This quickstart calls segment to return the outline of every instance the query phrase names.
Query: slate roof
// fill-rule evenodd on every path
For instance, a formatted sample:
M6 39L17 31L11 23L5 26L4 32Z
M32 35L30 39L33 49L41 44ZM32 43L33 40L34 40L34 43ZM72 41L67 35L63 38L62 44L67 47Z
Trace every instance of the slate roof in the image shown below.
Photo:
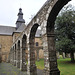
M15 27L5 26L0 26L0 35L12 35L12 33L17 29Z
M17 30L12 33L18 32L22 32L25 28L26 27L25 24L22 24ZM38 29L37 30L35 37L41 37L41 31L42 30Z
M0 26L0 35L11 35L16 32L22 32L25 28L26 27L25 24L22 24L16 31L16 27L4 26ZM36 33L35 37L41 37L41 30L39 28Z
M26 25L24 23L14 32L21 32L25 29Z

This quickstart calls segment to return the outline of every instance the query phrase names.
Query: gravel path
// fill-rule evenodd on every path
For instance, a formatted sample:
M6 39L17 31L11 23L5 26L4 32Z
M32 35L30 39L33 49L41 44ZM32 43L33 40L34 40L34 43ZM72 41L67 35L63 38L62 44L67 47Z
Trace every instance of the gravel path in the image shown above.
M44 75L43 72L43 70L41 70L37 69L37 75Z
M27 75L27 73L22 71L19 71L21 70L17 68L11 64L7 63L0 63L0 75ZM43 71L38 69L37 68L37 72L38 74L36 75L43 75Z

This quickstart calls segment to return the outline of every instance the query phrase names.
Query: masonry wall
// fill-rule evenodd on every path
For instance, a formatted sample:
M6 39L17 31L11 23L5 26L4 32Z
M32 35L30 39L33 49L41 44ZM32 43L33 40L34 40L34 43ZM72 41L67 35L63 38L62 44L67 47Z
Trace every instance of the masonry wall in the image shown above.
M13 35L13 41L14 43L16 39L20 36L20 32L14 32Z
M36 42L40 43L38 45L38 46L42 46L42 41L41 37L36 37L35 40L35 45L36 47Z
M35 40L35 47L39 47L42 46L42 41L41 37L36 37ZM35 52L35 56L37 59L37 54L36 50L39 50L39 57L40 59L44 58L44 54L43 49L34 48L36 49ZM38 42L38 46L36 46L36 42Z
M0 42L1 48L2 60L3 61L5 62L7 60L11 46L12 46L12 41L13 43L12 38L12 36L8 35L0 35Z
M0 49L2 56L2 61L5 62L7 60L9 53L11 47L13 43L18 37L20 34L21 33L14 33L13 37L11 34L11 36L7 35L0 35L0 41L1 49ZM37 47L42 46L42 41L40 37L36 37L35 40L35 48L36 46L36 42L38 42L38 46ZM44 57L43 54L43 50L41 49L39 49L39 58L43 58ZM26 57L28 60L28 50L26 50ZM35 56L37 59L37 54L35 49ZM37 49L38 48L36 48L36 49Z

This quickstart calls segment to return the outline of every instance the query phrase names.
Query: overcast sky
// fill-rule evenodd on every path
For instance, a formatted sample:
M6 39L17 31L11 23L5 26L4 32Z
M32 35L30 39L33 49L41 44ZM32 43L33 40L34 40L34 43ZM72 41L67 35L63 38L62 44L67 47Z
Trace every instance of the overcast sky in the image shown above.
M17 16L17 15L19 11L20 6L21 7L24 15L24 18L27 24L31 19L30 20L31 16L31 15L35 15L39 10L42 6L47 0L0 0L0 25L13 26L15 26L16 21L18 17ZM75 5L75 0L72 0L70 3L73 5Z

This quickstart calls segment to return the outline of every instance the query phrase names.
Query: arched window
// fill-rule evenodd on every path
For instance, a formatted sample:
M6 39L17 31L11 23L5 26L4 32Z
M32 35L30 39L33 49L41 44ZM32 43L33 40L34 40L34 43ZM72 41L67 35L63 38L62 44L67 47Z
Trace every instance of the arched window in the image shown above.
M36 42L36 46L39 46L39 44L40 43Z

